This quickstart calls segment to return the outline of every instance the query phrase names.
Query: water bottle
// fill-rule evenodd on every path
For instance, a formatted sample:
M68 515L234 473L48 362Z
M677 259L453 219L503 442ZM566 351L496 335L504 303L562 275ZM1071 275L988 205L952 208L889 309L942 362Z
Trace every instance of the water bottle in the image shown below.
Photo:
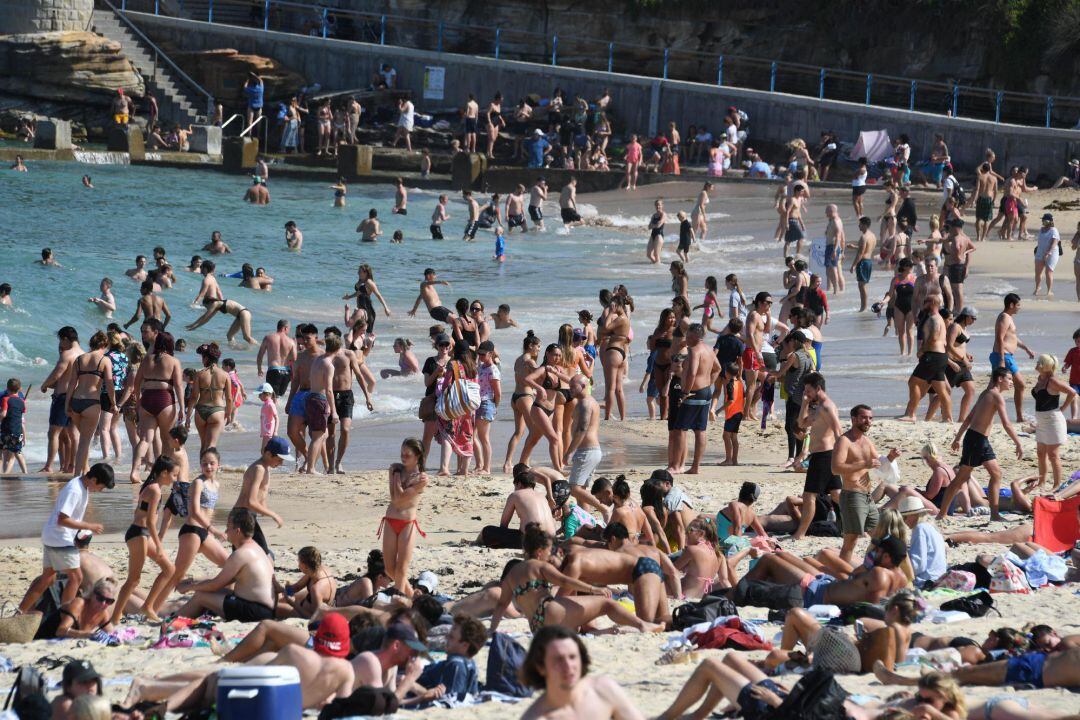
M836 523L837 517L834 509L830 508L827 515L827 521L831 523Z

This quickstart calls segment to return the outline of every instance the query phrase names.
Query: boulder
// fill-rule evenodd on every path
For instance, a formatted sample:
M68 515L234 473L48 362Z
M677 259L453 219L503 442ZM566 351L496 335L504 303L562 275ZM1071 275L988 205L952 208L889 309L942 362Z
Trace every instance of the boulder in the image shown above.
M39 99L107 106L119 88L136 97L145 95L145 82L131 63L123 54L120 44L90 32L80 31L0 35L0 91Z
M238 104L243 104L244 98L242 88L249 72L255 72L263 78L266 100L295 92L307 83L304 77L271 58L241 53L234 49L215 49L195 52L171 51L170 56L197 82L220 102Z

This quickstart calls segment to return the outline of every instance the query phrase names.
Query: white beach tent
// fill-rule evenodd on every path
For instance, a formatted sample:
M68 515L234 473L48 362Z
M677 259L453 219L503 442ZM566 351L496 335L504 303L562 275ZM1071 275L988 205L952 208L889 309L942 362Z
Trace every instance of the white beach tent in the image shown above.
M857 161L864 156L870 163L876 163L891 155L894 151L887 131L883 130L877 131L864 131L860 132L858 140L851 150L848 157L852 160Z

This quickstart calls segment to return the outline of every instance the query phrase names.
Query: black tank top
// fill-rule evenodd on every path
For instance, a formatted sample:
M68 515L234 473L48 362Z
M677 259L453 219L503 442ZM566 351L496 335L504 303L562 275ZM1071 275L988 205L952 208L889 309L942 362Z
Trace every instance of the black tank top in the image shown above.
M1035 401L1035 409L1037 412L1048 411L1058 409L1060 400L1059 394L1050 394L1046 388L1036 388L1032 390L1032 395Z

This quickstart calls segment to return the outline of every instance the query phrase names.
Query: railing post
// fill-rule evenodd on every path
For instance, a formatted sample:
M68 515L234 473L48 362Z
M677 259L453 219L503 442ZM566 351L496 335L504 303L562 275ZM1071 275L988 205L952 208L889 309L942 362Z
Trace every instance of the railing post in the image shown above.
M612 41L609 45L608 71L609 73L613 72L613 60L614 44Z
M952 107L952 117L958 117L958 107L959 93L960 87L958 84L954 84L953 88Z
M723 83L724 58L721 54L718 61L718 66L717 85L722 87Z
M126 11L126 0L121 0L121 11L127 12Z
M322 16L321 20L322 30L322 38L326 40L328 32L327 23L328 10L324 7L322 10Z
M1045 127L1050 128L1051 126L1051 119L1053 107L1053 96L1048 96L1046 102L1046 116Z
M386 18L386 16L382 14L380 21L380 45L385 45Z
M501 28L496 28L495 35L495 40L494 55L495 59L500 59L500 48Z
M866 79L866 83L865 104L870 106L871 102L872 80L872 74L867 74Z
M154 13L155 15L159 15L159 0L155 0L154 5Z
M995 98L995 123L1000 123L1000 118L1002 105L1004 97L1004 91L997 91Z
M668 70L669 52L669 48L665 47L663 51L663 60L662 77L665 81L668 79Z
M914 112L915 108L917 88L917 81L912 80L910 85L910 89L909 110Z
M557 33L553 35L551 63L553 66L557 65L557 54L558 38Z
M264 31L268 31L269 27L270 11L270 0L265 0L264 5L264 22L263 27Z
M821 68L819 75L819 100L823 100L825 92L825 86L826 72L825 68Z
M209 0L208 5L208 23L213 23L213 0Z
M778 67L778 63L774 60L771 65L770 72L770 92L775 92L775 85Z
M443 48L443 44L444 22L440 19L438 26L438 40L437 51L442 54Z

